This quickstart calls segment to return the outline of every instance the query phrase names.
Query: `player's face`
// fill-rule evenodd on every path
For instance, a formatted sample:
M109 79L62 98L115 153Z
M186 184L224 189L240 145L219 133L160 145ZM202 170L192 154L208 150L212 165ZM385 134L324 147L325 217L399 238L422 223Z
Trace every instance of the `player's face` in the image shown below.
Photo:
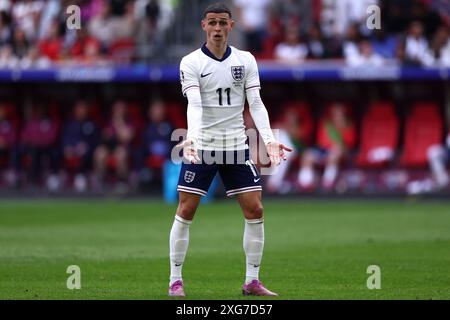
M208 13L202 21L202 29L206 32L207 38L207 42L213 44L217 45L224 44L227 42L229 32L233 29L234 21L230 19L229 15L226 13Z

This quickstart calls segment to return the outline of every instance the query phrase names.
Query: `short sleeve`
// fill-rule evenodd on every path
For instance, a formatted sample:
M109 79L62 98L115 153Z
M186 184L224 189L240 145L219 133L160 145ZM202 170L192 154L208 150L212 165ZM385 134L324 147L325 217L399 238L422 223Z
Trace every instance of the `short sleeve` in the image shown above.
M253 55L250 54L250 62L248 66L248 71L246 80L245 85L245 90L254 89L260 89L260 84L259 73L257 64L256 60Z
M199 88L198 75L195 71L194 67L191 63L187 62L185 58L183 58L180 64L180 80L182 88L182 92L185 97L186 93L189 89L194 88Z

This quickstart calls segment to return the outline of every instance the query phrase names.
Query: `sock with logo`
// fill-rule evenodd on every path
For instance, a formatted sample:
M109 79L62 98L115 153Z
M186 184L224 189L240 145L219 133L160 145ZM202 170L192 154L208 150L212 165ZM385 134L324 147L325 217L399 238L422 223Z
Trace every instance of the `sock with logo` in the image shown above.
M264 231L263 218L259 219L245 220L245 225L243 241L243 246L246 256L246 282L247 284L254 280L259 278L259 273L260 265L262 258L263 249L264 245Z
M187 220L180 217L176 215L170 234L170 285L178 280L182 280L182 268L188 247L189 241L189 227L193 220Z

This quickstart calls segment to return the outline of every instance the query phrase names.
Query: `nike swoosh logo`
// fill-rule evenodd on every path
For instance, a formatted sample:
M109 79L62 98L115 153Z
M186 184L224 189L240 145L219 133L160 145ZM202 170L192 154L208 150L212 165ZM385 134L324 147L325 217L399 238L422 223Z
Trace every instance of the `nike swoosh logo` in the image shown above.
M183 265L181 264L177 264L175 263L176 268L177 267Z
M259 181L260 179L259 177L258 179L254 179L254 181L255 183Z
M213 73L211 72L206 74L202 74L200 75L201 77L202 78L203 78Z

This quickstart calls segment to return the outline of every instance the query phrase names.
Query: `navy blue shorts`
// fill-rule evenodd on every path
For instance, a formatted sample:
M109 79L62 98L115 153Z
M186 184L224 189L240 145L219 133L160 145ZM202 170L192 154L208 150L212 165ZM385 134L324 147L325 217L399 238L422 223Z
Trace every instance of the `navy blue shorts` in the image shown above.
M227 196L232 196L241 193L256 191L262 191L260 176L253 161L249 157L249 149L236 151L198 151L201 162L197 164L187 164L183 162L178 182L177 191L179 191L206 196L211 183L217 172L219 173L225 187Z

